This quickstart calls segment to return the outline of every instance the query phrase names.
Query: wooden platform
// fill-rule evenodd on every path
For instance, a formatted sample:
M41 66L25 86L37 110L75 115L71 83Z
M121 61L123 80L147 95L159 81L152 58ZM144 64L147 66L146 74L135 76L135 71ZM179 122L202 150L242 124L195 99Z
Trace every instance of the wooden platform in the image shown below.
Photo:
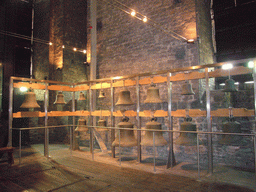
M200 182L190 178L186 177L163 174L158 174L127 168L110 165L73 156L60 157L56 159L48 159L39 155L31 157L27 157L23 159L23 163L19 166L17 163L9 169L5 169L5 166L0 166L0 191L13 191L17 192L22 191L89 191L101 191L105 192L120 191L144 192L163 191L205 191L209 192L214 191L226 191L249 192L254 191L249 189L233 185L224 184L209 182Z

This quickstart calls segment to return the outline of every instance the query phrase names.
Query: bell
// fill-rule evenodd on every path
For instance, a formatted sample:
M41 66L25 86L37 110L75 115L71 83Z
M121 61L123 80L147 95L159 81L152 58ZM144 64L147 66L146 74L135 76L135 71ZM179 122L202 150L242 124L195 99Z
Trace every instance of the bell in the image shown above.
M130 105L134 104L131 99L130 96L130 91L126 90L124 90L119 93L119 98L116 104L117 105Z
M66 104L66 102L64 100L64 96L62 92L58 92L57 96L56 94L56 99L54 103L55 104Z
M40 107L37 102L36 100L36 96L34 92L32 91L25 93L25 97L24 101L20 107L21 108L40 108Z
M123 147L130 147L137 146L137 141L135 137L134 132L133 130L127 130L121 129L120 132L120 146ZM125 117L118 125L119 128L133 128L133 124L128 122L129 120L129 118ZM113 143L112 142L112 146L118 147L119 145L119 137L116 137Z
M100 119L98 122L98 127L106 127L107 124L105 120L104 119ZM99 128L96 130L101 131L105 131L109 129Z
M232 79L227 79L225 82L225 86L223 90L221 91L226 92L234 92L238 91L235 87L235 81Z
M98 98L105 98L105 93L101 90L99 94Z
M162 103L162 99L161 101L159 94L159 89L157 88L153 85L151 85L147 91L147 97L145 101L143 102L146 103Z
M86 120L82 118L81 117L78 121L78 125L76 129L75 128L76 133L77 131L82 132L87 132L88 130L87 126L86 125Z
M223 132L226 133L241 133L241 124L239 122L235 121L234 117L230 117L228 121L223 123ZM239 141L241 141L241 136L233 135L229 135L223 134L221 140L220 139L219 144L227 144L225 145L233 144L231 145L235 144L239 145Z
M197 135L198 134L194 133L181 132L179 137L177 139L175 143L178 145L188 145L186 146L192 145L196 145L197 143ZM192 120L192 118L190 117L186 117L184 122L180 124L180 131L196 131L196 124L191 122Z
M144 146L154 146L153 139L153 131L145 131L145 135L142 138L141 145ZM162 132L155 132L155 146L162 146L167 145L167 141L164 138L162 134ZM157 122L156 119L157 118L152 118L150 122L147 123L145 128L150 130L161 130L161 123Z
M194 95L195 94L192 89L192 85L187 81L185 81L185 82L182 86L182 90L181 95Z
M83 92L80 92L79 99L78 98L79 101L86 100L85 96Z

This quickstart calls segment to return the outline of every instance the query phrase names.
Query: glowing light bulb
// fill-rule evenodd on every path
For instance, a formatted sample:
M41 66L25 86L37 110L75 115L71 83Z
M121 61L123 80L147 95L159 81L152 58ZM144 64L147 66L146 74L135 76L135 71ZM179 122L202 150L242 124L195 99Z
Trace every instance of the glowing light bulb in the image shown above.
M62 46L63 50L65 47L63 44Z
M143 20L143 22L147 22L148 21L147 17L144 17Z
M83 53L86 54L86 50L83 50Z
M254 62L253 61L249 61L248 63L248 67L251 68L255 67L254 66Z
M132 9L131 16L135 16L136 14L137 13L133 10Z
M25 92L29 89L26 87L20 87L20 91L23 92Z
M194 39L188 39L187 42L190 43L194 43Z
M49 45L52 45L52 42L49 42Z
M73 48L74 51L77 51L77 48Z
M233 68L233 65L230 63L226 64L225 63L222 67L222 69L226 70L229 69Z

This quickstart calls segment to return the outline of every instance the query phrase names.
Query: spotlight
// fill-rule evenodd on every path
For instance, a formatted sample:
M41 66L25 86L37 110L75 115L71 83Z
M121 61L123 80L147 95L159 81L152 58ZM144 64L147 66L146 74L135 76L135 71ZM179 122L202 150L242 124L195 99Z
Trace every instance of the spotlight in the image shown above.
M133 10L132 9L131 16L135 16L136 14L137 13Z
M25 92L29 89L26 87L20 87L20 91L23 92Z
M194 43L196 41L193 39L189 39L188 38L187 43Z
M222 69L227 70L228 69L232 69L233 67L234 66L230 63L226 64L225 63L222 67Z
M248 63L248 67L251 68L255 67L254 66L254 62L253 61L249 61Z

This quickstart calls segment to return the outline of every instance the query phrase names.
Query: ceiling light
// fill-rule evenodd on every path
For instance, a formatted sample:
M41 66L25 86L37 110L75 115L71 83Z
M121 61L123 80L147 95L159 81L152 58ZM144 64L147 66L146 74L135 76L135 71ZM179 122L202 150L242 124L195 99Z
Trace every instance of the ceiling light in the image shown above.
M233 67L234 66L230 63L228 63L223 65L222 64L222 69L227 70L228 69L232 69Z
M248 63L248 67L251 68L255 67L254 66L254 62L253 61L249 61Z
M194 43L196 41L193 39L189 39L188 38L187 43Z
M23 92L25 92L29 89L26 87L20 87L20 91Z
M136 14L137 13L133 10L132 9L131 16L135 16Z
M147 22L148 21L147 17L144 17L143 20L143 22Z

